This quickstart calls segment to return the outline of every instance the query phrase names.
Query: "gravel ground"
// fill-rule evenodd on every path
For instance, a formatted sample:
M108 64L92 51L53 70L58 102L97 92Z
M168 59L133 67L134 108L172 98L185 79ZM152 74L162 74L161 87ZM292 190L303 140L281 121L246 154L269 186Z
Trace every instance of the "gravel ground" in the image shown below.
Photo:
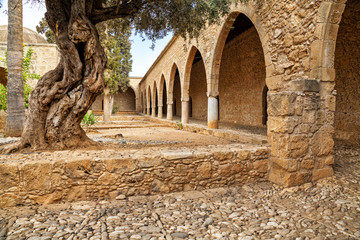
M310 183L300 187L284 188L265 182L237 187L228 187L202 191L198 191L152 196L141 196L126 198L120 195L116 201L86 202L58 205L51 205L35 207L19 207L0 210L0 239L155 239L298 239L360 239L360 147L341 145L336 150L335 176L318 182L314 184Z

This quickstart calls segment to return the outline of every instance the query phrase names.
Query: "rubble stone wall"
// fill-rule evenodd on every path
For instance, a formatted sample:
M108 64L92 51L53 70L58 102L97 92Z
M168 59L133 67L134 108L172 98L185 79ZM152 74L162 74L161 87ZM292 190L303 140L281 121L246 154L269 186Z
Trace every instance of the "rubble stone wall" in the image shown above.
M98 151L57 152L51 156L47 153L36 153L28 155L14 154L11 159L0 156L0 206L4 207L20 205L45 204L70 201L114 199L120 195L130 196L135 194L143 195L200 189L245 183L246 182L265 180L267 176L268 156L268 149L264 147L246 147L238 145L229 145L226 149L222 146L200 147L191 151L184 149L173 150L169 149L153 150L132 150L119 152L114 150L105 150L100 155Z

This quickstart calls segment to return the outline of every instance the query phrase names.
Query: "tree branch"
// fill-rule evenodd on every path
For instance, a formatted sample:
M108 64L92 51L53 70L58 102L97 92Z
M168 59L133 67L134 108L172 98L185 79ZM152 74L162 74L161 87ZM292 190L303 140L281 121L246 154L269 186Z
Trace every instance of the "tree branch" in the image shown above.
M93 8L93 10L89 18L95 24L112 19L121 18L127 17L135 14L140 11L140 9L149 1L147 0L132 0L124 2L118 0L117 4L114 6L103 8L104 7Z

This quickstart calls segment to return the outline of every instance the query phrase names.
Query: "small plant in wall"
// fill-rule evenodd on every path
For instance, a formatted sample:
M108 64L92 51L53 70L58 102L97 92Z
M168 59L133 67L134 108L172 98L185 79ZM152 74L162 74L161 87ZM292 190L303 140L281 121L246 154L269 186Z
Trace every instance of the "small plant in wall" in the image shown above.
M176 122L177 130L183 130L183 124L180 122Z
M82 123L83 128L85 128L85 131L88 131L91 126L95 125L98 121L94 115L92 111L88 111L85 115L84 118L83 118L81 123Z

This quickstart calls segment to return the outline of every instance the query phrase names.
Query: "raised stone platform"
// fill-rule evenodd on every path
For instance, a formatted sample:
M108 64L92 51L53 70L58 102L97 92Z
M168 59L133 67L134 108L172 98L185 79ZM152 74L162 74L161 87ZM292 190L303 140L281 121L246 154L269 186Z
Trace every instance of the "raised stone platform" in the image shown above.
M248 182L261 181L266 181L268 164L268 148L260 146L239 144L216 146L202 146L191 148L174 147L162 148L155 147L133 150L118 151L114 149L85 151L81 150L5 155L0 155L0 206L4 207L20 205L47 204L49 203L87 200L120 199L127 196L205 189L228 185L236 185Z

